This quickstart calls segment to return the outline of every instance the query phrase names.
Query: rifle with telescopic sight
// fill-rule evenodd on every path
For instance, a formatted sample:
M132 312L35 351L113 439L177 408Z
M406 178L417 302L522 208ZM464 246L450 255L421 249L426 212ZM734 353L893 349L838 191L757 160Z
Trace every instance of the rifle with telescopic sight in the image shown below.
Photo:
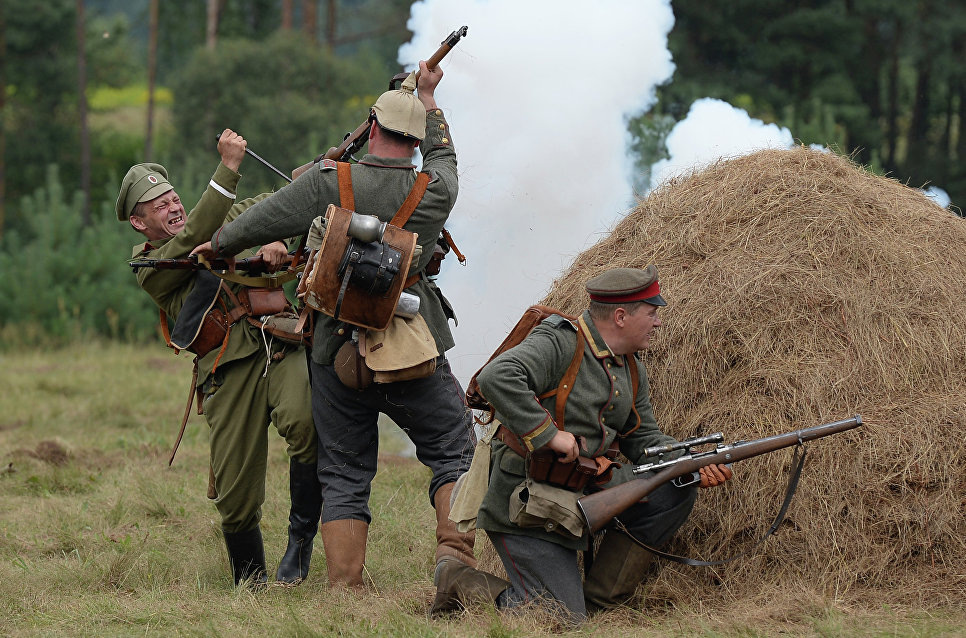
M706 466L732 463L796 445L803 446L805 442L851 430L862 425L861 415L847 419L750 441L738 441L728 445L722 445L723 437L720 433L709 436L684 441L666 446L657 446L644 451L646 456L659 456L658 461L634 467L633 474L650 474L645 477L631 481L581 497L577 503L590 533L597 532L625 510L644 499L663 484L694 473ZM661 459L661 454L684 449L685 454L675 459L666 461ZM690 447L716 442L715 449L703 452L691 452Z

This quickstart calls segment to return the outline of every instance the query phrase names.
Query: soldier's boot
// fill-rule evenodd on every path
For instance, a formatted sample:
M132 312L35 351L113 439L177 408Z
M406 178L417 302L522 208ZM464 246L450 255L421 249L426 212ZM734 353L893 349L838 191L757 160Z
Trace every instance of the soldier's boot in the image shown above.
M584 595L588 613L616 607L628 601L643 581L654 555L637 545L624 533L608 531L585 577L584 588Z
M437 590L431 609L431 614L437 615L460 610L474 604L494 604L498 596L509 587L509 583L501 578L474 568L451 556L444 556L436 565L434 580Z
M475 531L466 533L459 532L455 523L449 519L451 507L451 496L456 482L451 482L439 487L434 496L437 524L436 531L437 545L435 557L437 566L444 557L452 557L473 568L478 565L474 555Z
M363 521L355 519L340 519L322 524L320 530L328 571L328 580L331 587L344 587L361 588L363 584L363 570L365 558L368 528L368 524Z
M223 532L224 534L235 585L247 583L257 589L265 585L267 581L264 548L260 528L257 526L250 530L236 533Z
M291 458L290 463L290 488L291 504L288 534L288 545L285 553L281 559L276 574L276 582L295 586L307 578L313 547L313 540L318 530L322 507L321 486L318 479L316 463L301 463Z

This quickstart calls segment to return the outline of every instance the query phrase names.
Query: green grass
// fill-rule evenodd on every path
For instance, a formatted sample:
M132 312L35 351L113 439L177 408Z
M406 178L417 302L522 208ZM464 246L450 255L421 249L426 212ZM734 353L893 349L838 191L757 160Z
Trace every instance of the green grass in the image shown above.
M753 637L760 636L909 636L926 638L966 635L963 610L861 609L832 600L796 601L792 592L777 593L769 604L727 600L714 607L664 608L655 603L600 615L578 630L565 630L540 613L505 615L485 608L442 620L427 617L432 597L433 515L425 493L428 471L409 457L385 455L373 487L372 507L374 515L366 564L368 585L366 593L332 592L325 585L325 562L318 544L308 581L296 589L271 588L256 594L232 586L216 510L206 499L207 463L206 425L201 417L193 416L174 466L167 467L167 456L183 410L191 367L189 355L173 356L160 345L137 346L91 343L51 352L21 352L0 354L0 591L0 636L99 636L166 635L205 636L464 636L517 637L544 635ZM263 526L270 569L284 550L287 516L287 463L281 438L273 434ZM386 425L381 450L403 453L406 449L393 425Z

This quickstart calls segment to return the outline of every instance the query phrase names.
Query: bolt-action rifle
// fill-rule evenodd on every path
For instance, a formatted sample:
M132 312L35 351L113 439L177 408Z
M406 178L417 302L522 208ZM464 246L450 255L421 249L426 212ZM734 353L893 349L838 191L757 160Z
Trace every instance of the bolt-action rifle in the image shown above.
M346 134L342 142L339 146L329 148L326 152L319 155L312 161L295 169L292 174L293 180L323 159L328 159L343 162L348 161L367 143L372 123L371 115L354 130ZM440 62L468 31L468 26L463 26L453 32L443 41L438 49L426 62L429 69L435 69ZM395 90L408 77L409 73L401 73L394 76L389 83L389 90ZM417 81L420 73L416 70Z
M196 254L185 258L149 259L137 259L129 262L129 266L136 272L141 268L197 270L207 268L213 271L223 272L232 270L243 271L250 276L256 276L269 272L268 264L261 255L235 260L233 268L227 259L219 258L202 262ZM284 267L291 265L292 255L282 261L279 271ZM304 264L304 256L299 262Z
M862 425L861 415L857 415L851 418L755 440L735 442L729 445L722 445L723 436L719 433L710 436L687 440L666 446L657 446L645 450L645 456L658 456L658 461L634 467L633 474L651 473L651 475L624 483L580 498L577 502L588 529L591 533L599 531L615 517L646 497L660 486L677 478L690 475L706 465L727 464L761 455L855 428ZM690 447L713 442L718 443L714 450L703 452L691 452ZM676 450L684 449L685 454L673 460L663 461L661 455Z

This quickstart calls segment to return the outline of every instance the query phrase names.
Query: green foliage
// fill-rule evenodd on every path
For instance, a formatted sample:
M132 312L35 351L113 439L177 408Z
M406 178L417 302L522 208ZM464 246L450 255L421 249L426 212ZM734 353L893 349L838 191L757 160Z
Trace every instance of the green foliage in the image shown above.
M354 129L368 115L368 107L388 80L372 70L376 63L372 58L343 59L335 57L325 49L314 47L299 33L278 33L261 42L246 40L222 40L215 50L199 49L172 87L175 94L174 119L178 145L186 154L212 157L215 136L227 127L244 134L252 150L285 172L310 160L323 151L341 141L345 132ZM251 166L254 162L246 160L246 184L265 190L278 181L267 170Z
M61 185L56 165L50 165L45 186L23 200L22 208L25 213L25 229L6 234L0 242L0 297L5 301L0 307L0 332L4 346L25 345L47 345L97 335L114 338L140 338L151 332L156 319L151 302L137 287L133 276L124 262L138 238L130 229L118 222L112 208L105 205L91 226L83 227L79 212L82 194L78 192L68 197Z
M119 87L99 86L89 91L88 100L89 107L93 111L110 111L124 107L145 107L148 99L148 90L146 85L140 84L132 84ZM170 106L173 102L173 95L170 89L163 87L156 87L154 96L155 104L159 106Z

